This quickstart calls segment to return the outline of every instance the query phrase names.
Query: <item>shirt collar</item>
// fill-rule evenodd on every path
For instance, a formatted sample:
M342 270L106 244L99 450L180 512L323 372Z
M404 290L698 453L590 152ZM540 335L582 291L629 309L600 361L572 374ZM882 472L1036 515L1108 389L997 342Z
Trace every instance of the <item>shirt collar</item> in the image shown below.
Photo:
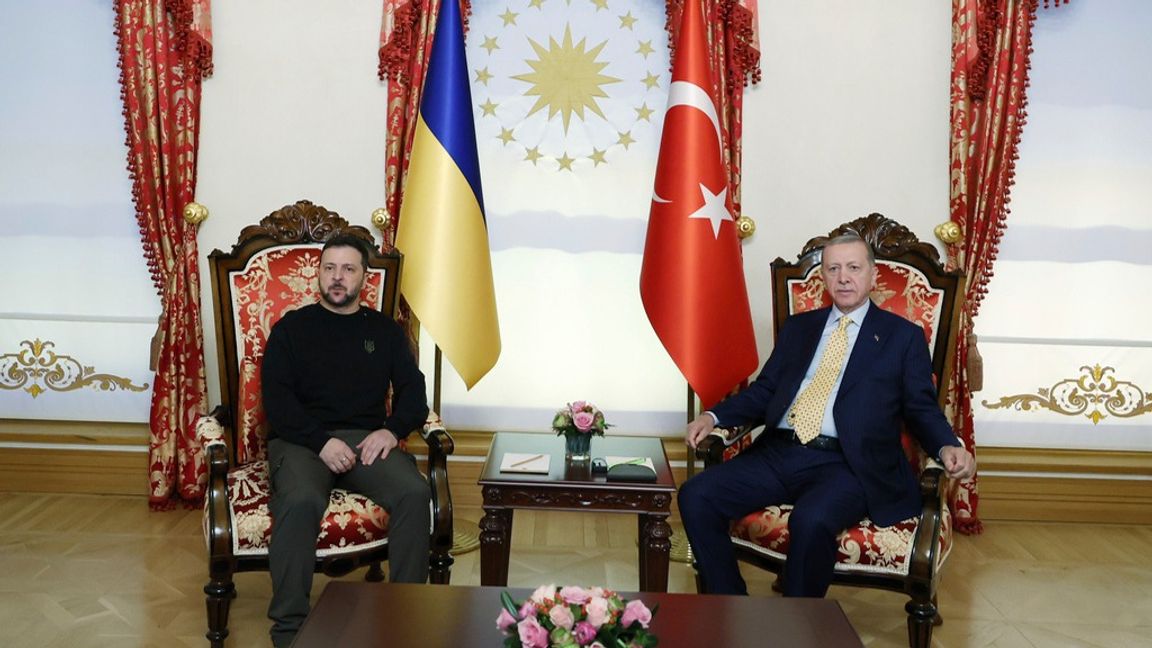
M829 315L829 322L832 323L838 322L841 317L847 317L858 326L861 326L864 319L869 309L872 305L870 299L865 301L863 305L849 314L845 314L834 305L831 307L831 311Z

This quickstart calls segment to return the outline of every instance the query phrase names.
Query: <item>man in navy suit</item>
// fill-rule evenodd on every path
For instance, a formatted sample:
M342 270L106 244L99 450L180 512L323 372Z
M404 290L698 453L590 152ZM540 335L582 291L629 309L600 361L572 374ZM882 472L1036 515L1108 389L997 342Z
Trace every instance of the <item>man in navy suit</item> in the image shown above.
M790 545L783 579L785 596L824 597L832 578L839 533L867 516L883 527L917 515L922 506L918 485L901 447L901 424L906 425L927 453L940 459L949 477L965 479L975 473L975 459L961 444L938 405L927 344L921 327L872 304L868 297L878 275L872 250L860 237L850 234L831 239L822 250L821 274L834 306L792 316L781 326L773 352L754 383L699 416L687 426L686 443L693 448L718 425L724 427L763 423L767 426L752 446L733 459L696 475L682 486L677 501L706 591L710 593L747 594L728 534L730 522L768 505L794 504L789 521ZM812 382L825 383L820 399L811 424L797 425L795 406ZM837 358L829 371L818 371L826 351ZM805 443L797 430L807 426L813 435L820 434Z

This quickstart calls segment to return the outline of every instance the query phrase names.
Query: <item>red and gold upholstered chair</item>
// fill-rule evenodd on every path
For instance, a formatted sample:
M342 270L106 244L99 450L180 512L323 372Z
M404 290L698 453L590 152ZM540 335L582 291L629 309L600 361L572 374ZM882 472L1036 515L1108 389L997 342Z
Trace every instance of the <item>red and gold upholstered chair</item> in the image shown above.
M213 251L209 256L218 351L222 404L197 424L210 474L203 519L209 557L210 580L205 587L209 631L207 635L213 646L222 646L226 636L230 601L235 597L234 572L267 570L271 525L265 437L266 421L261 402L261 361L269 331L284 313L318 301L317 268L323 242L339 232L362 238L373 251L361 303L396 316L402 257L398 252L378 253L372 234L363 227L351 226L339 215L303 200L273 212L258 224L244 228L231 252ZM318 556L315 570L333 576L343 575L368 564L367 580L380 581L384 576L379 563L388 559L388 514L364 496L337 489L332 494L317 542ZM430 581L447 585L451 574L452 510L445 457L453 452L453 440L433 412L419 435L427 446L425 471L432 490ZM401 446L406 451L422 451L407 440Z
M934 377L942 405L955 355L955 338L965 282L962 273L944 271L935 248L918 240L908 229L876 213L845 224L805 245L796 264L778 258L772 264L774 302L773 319L775 332L789 315L830 305L818 270L824 243L835 235L857 233L874 249L878 270L877 286L870 296L876 304L923 327L931 352ZM923 454L913 436L903 433L904 447L919 479L924 505L920 515L888 527L879 527L867 518L841 534L833 584L879 588L907 594L909 644L914 647L930 646L933 623L940 623L936 602L938 574L951 549L953 537L952 520L945 493L948 482L940 465ZM790 504L758 510L733 523L730 535L740 560L780 574L788 554ZM708 467L730 458L751 444L755 431L752 427L719 431L699 445L696 456Z

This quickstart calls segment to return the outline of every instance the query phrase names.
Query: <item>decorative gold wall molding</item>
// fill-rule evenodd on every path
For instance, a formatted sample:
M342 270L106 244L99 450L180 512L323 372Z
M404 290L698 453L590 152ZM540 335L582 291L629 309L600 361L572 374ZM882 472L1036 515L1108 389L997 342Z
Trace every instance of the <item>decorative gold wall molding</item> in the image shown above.
M1034 408L1042 408L1066 416L1076 416L1083 414L1095 424L1111 415L1118 418L1130 418L1152 412L1152 394L1147 393L1131 382L1118 380L1113 376L1115 369L1097 364L1093 366L1081 366L1081 376L1061 380L1048 388L1039 388L1036 394L1019 394L1002 397L998 402L982 401L983 406L989 409L997 409L1011 407L1020 411L1028 411Z
M62 392L71 391L90 386L105 391L121 389L137 392L147 389L149 385L134 385L129 378L96 372L93 366L84 366L71 356L58 354L53 350L55 343L37 338L33 340L24 340L19 344L23 349L15 353L0 355L0 389L12 390L23 389L35 398L48 390Z

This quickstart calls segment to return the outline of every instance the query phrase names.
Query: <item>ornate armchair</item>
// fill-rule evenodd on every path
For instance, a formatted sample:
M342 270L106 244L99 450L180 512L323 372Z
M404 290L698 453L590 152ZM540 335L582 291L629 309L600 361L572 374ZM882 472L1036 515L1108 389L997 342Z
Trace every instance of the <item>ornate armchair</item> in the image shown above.
M818 270L824 243L835 235L856 232L873 247L879 270L876 289L870 294L875 304L923 326L930 350L934 375L942 404L955 354L955 338L964 284L963 273L945 271L934 248L897 223L875 213L837 227L826 237L815 237L805 245L796 264L777 258L772 264L774 304L773 321L776 332L788 315L830 305ZM920 515L889 527L879 527L867 518L841 534L833 583L884 589L909 594L907 605L909 642L912 647L930 646L932 626L940 622L936 602L937 576L953 545L952 517L944 493L948 482L940 466L921 452L913 436L903 433L905 451L919 478L924 503ZM730 535L739 559L780 575L788 553L790 504L758 510L733 523ZM696 455L707 467L733 457L752 443L754 429L720 430L698 446ZM707 587L697 579L698 588Z
M208 638L214 646L222 646L226 636L230 601L235 597L234 572L267 570L271 525L265 439L265 415L261 405L261 360L270 328L287 311L318 301L317 270L322 243L337 232L349 233L365 240L373 251L361 303L396 315L402 257L398 252L379 253L369 230L349 225L341 216L305 200L276 210L256 225L245 227L230 252L212 251L209 260L217 338L222 403L197 425L208 465L209 479L204 512L204 530L208 548L210 579L204 589L207 596ZM315 570L333 576L343 575L368 564L367 581L384 580L380 562L388 559L388 514L366 497L338 489L332 493L317 542L318 556ZM427 445L426 473L432 490L430 581L447 585L450 577L452 533L452 508L445 457L453 452L453 441L433 412L419 435Z

